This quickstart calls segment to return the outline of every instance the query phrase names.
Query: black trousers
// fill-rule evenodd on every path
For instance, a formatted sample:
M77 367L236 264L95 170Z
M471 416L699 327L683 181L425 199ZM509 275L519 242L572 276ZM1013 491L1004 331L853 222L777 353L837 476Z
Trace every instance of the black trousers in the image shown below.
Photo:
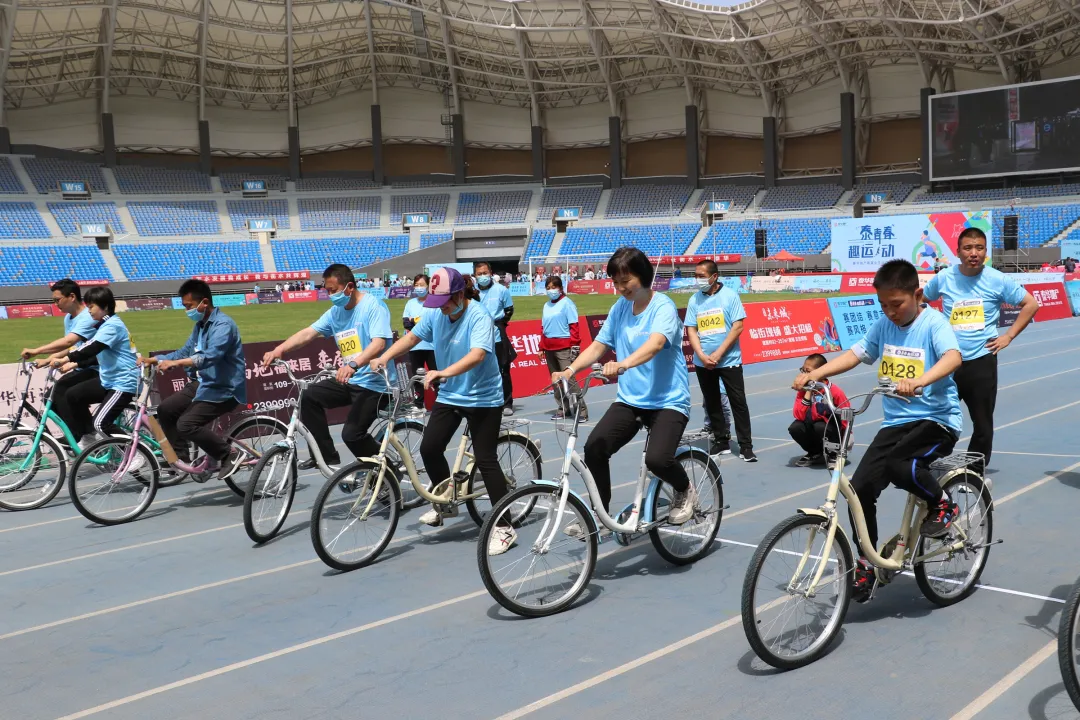
M716 368L709 370L696 365L695 370L703 397L703 406L715 439L719 443L730 443L731 431L727 417L724 412L722 394L720 390L720 375Z
M96 368L66 373L56 380L52 392L52 405L51 409L67 426L78 440L80 435L75 428L76 422L73 417L68 396L70 390L80 384L91 380L98 381L98 370ZM88 431L84 429L83 434Z
M702 374L703 369L707 377L714 375L723 381L731 409L736 435L740 450L745 451L752 451L753 445L750 413L747 402L742 365L722 368L718 367L711 370L696 368L703 394L706 394L705 385ZM714 381L707 381L711 384L715 383L717 398L716 406L721 414L719 398L719 384Z
M114 423L133 398L133 394L105 389L101 384L98 375L94 372L93 377L72 386L66 393L71 422L65 421L77 441L94 430L107 435L119 432ZM88 407L93 404L99 405L92 417Z
M354 385L340 383L332 379L328 379L308 388L301 401L300 414L301 420L314 437L325 462L329 464L338 464L341 460L331 437L325 411L334 408L351 406L341 433L342 440L348 449L357 457L368 457L376 455L380 447L367 431L377 418L379 409L388 405L389 395Z
M688 417L675 410L648 410L636 408L620 402L614 402L607 410L589 436L584 448L584 460L594 479L605 509L607 509L611 498L610 458L633 439L642 424L651 430L645 458L646 468L677 491L685 491L689 486L689 479L683 467L675 459L675 454L688 421Z
M427 370L437 370L437 364L434 350L410 350L408 356L411 367L414 374L421 369L426 367ZM422 407L424 400L424 390L421 384L415 388L416 394L416 403L417 407Z
M838 422L813 421L807 420L795 420L789 425L788 432L793 439L808 455L817 456L824 454L824 442L826 434L830 442L839 444L840 440L840 426Z
M215 420L238 407L238 402L233 398L220 402L195 401L195 397L199 384L196 380L188 383L182 390L162 400L158 409L158 420L167 438L181 460L188 462L188 444L193 443L210 457L220 461L227 457L231 447L215 427Z
M953 377L956 383L960 399L966 404L973 423L973 430L967 450L983 454L987 465L991 456L994 431L994 416L998 383L998 369L997 356L991 353L969 361L964 361Z
M513 408L513 388L510 368L514 358L513 347L507 333L505 325L496 323L496 328L501 339L495 346L495 353L502 380L504 400L504 407Z
M853 476L851 484L860 501L866 522L870 543L877 549L876 499L890 483L929 502L936 502L942 498L942 490L929 467L932 462L951 453L957 440L956 434L950 429L934 421L922 420L898 426L882 428L868 447Z
M445 453L463 418L467 421L471 438L475 463L484 482L492 506L507 493L507 481L498 460L497 449L503 407L464 408L450 406L437 401L429 417L419 450L429 478L434 486L450 477L450 469Z

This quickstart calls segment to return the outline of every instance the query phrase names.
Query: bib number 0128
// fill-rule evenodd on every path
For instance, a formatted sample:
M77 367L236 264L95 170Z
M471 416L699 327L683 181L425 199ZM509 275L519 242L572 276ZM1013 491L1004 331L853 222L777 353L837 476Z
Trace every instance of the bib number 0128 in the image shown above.
M879 369L879 377L887 377L895 380L908 379L915 379L921 375L920 369L916 363L899 360L893 360L883 359L880 364Z

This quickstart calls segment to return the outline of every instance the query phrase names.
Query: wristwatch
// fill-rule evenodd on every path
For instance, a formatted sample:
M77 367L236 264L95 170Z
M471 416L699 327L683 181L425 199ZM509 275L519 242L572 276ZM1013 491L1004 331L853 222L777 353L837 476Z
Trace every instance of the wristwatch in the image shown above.
M354 361L350 360L346 365L355 371L359 369L359 368L358 364Z

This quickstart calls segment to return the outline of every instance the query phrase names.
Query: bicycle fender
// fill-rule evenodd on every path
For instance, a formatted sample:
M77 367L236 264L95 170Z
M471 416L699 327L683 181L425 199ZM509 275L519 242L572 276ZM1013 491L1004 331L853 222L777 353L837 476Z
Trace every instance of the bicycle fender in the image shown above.
M552 480L538 479L531 484L535 485L544 486L555 488L559 488L561 484L558 482ZM591 507L590 503L577 492L571 488L569 492L580 501L581 501L586 508ZM591 512L590 514L590 519L592 520Z
M528 435L515 431L511 430L500 433L499 438L503 437L514 436L534 445L539 451L541 448L541 443L540 439L535 439Z
M662 481L655 476L651 476L650 482L643 498L641 513L641 521L646 524L654 522L655 512L654 499L657 495L658 487ZM633 504L626 506L629 508Z
M825 512L818 508L800 508L796 511L801 515L822 518L820 519L828 521L828 517ZM849 547L854 547L851 543L850 539L847 535L842 523L837 522L837 530L848 544Z

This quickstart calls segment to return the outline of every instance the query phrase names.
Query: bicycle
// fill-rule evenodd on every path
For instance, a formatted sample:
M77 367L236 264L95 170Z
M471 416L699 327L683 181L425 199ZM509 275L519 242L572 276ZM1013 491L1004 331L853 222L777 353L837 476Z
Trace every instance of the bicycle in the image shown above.
M76 458L68 481L70 497L74 506L87 519L102 525L114 525L129 522L141 516L153 501L160 484L162 463L146 439L144 428L149 430L169 466L204 481L213 473L209 457L204 455L191 462L180 460L158 422L150 400L153 383L153 369L146 365L140 374L130 435L115 435L90 444ZM242 494L244 490L237 476L257 463L264 456L261 447L269 438L284 432L284 425L277 418L256 415L245 418L228 432L225 439L240 456L224 481L234 493ZM104 507L117 500L120 507ZM123 480L129 473L133 482Z
M818 382L805 387L828 405L832 415L847 424L840 444L827 444L827 449L838 454L824 505L817 508L803 508L774 527L762 540L752 558L745 577L742 596L742 622L747 639L759 658L778 669L795 669L821 658L839 631L851 600L854 565L851 543L839 522L837 494L846 498L862 553L876 570L870 596L901 572L913 574L922 593L938 606L949 606L971 595L984 568L992 541L992 498L976 468L982 467L982 454L959 452L933 462L930 469L938 475L940 486L961 509L943 538L922 537L919 530L927 511L926 502L909 493L898 532L877 550L869 544L862 507L844 472L850 450L848 440L854 428L854 418L866 412L876 395L898 398L894 382L883 378L865 397L860 409L836 408L826 387ZM953 569L952 561L973 561L966 569ZM776 571L766 571L766 562L779 564ZM824 599L824 608L805 607ZM792 649L779 648L785 642L792 642ZM776 591L778 598L764 597L770 591Z
M306 378L297 378L288 363L276 359L272 365L283 368L290 381L297 387L299 393L289 421L285 427L284 438L267 451L253 470L244 500L244 519L245 529L252 542L263 543L274 537L279 531L289 513L295 494L298 474L297 461L297 436L305 440L318 469L328 479L338 471L326 463L315 439L300 420L300 406L302 397L308 388L324 379L335 377L336 371L330 367ZM416 452L425 425L415 414L395 420L394 432L406 438L402 452L406 455ZM380 417L370 430L373 437L382 442L388 428L386 417ZM402 459L396 455L393 460L394 467L401 467ZM415 507L418 502L412 499L409 507Z
M647 533L658 554L672 564L687 565L706 555L718 532L724 507L721 471L709 453L690 444L710 438L707 433L685 434L674 458L682 465L698 493L693 516L684 525L667 524L667 511L674 497L671 488L649 473L644 462L650 436L646 436L634 498L613 520L604 507L592 475L577 452L582 401L594 379L606 383L600 364L593 365L579 396L570 392L567 380L561 379L564 396L572 404L573 418L558 478L513 491L500 500L483 525L477 551L481 579L491 596L507 610L525 617L547 616L568 608L586 588L595 570L601 525L612 532L617 543L624 546ZM512 523L518 532L518 544L501 556L488 555L489 538L499 524ZM570 487L571 469L583 478L593 509L592 513L581 496ZM527 502L533 509L527 518L505 517L508 507ZM583 538L565 533L568 519L586 532ZM566 580L547 582L545 578L566 571Z
M396 427L382 437L379 452L373 458L362 458L342 469L325 483L313 506L310 528L313 546L321 560L330 567L340 571L350 571L375 562L395 533L402 505L400 488L407 482L422 500L432 504L445 517L455 516L462 503L478 526L490 513L482 504L487 492L475 464L467 422L459 441L450 476L430 488L422 484L412 455L407 451L397 434ZM496 449L509 488L529 487L540 481L542 462L539 443L517 430L530 426L527 420L508 419L503 421ZM392 387L384 367L381 371L391 395L390 418L397 417L403 403L412 403L412 394ZM524 502L515 508L518 520L528 515L532 506ZM421 369L409 382L422 382L426 373ZM395 454L402 459L402 468L397 467L394 461Z
M1057 637L1059 667L1064 685L1070 698L1078 710L1080 710L1080 664L1080 595L1080 582L1076 582L1065 604L1062 614Z

